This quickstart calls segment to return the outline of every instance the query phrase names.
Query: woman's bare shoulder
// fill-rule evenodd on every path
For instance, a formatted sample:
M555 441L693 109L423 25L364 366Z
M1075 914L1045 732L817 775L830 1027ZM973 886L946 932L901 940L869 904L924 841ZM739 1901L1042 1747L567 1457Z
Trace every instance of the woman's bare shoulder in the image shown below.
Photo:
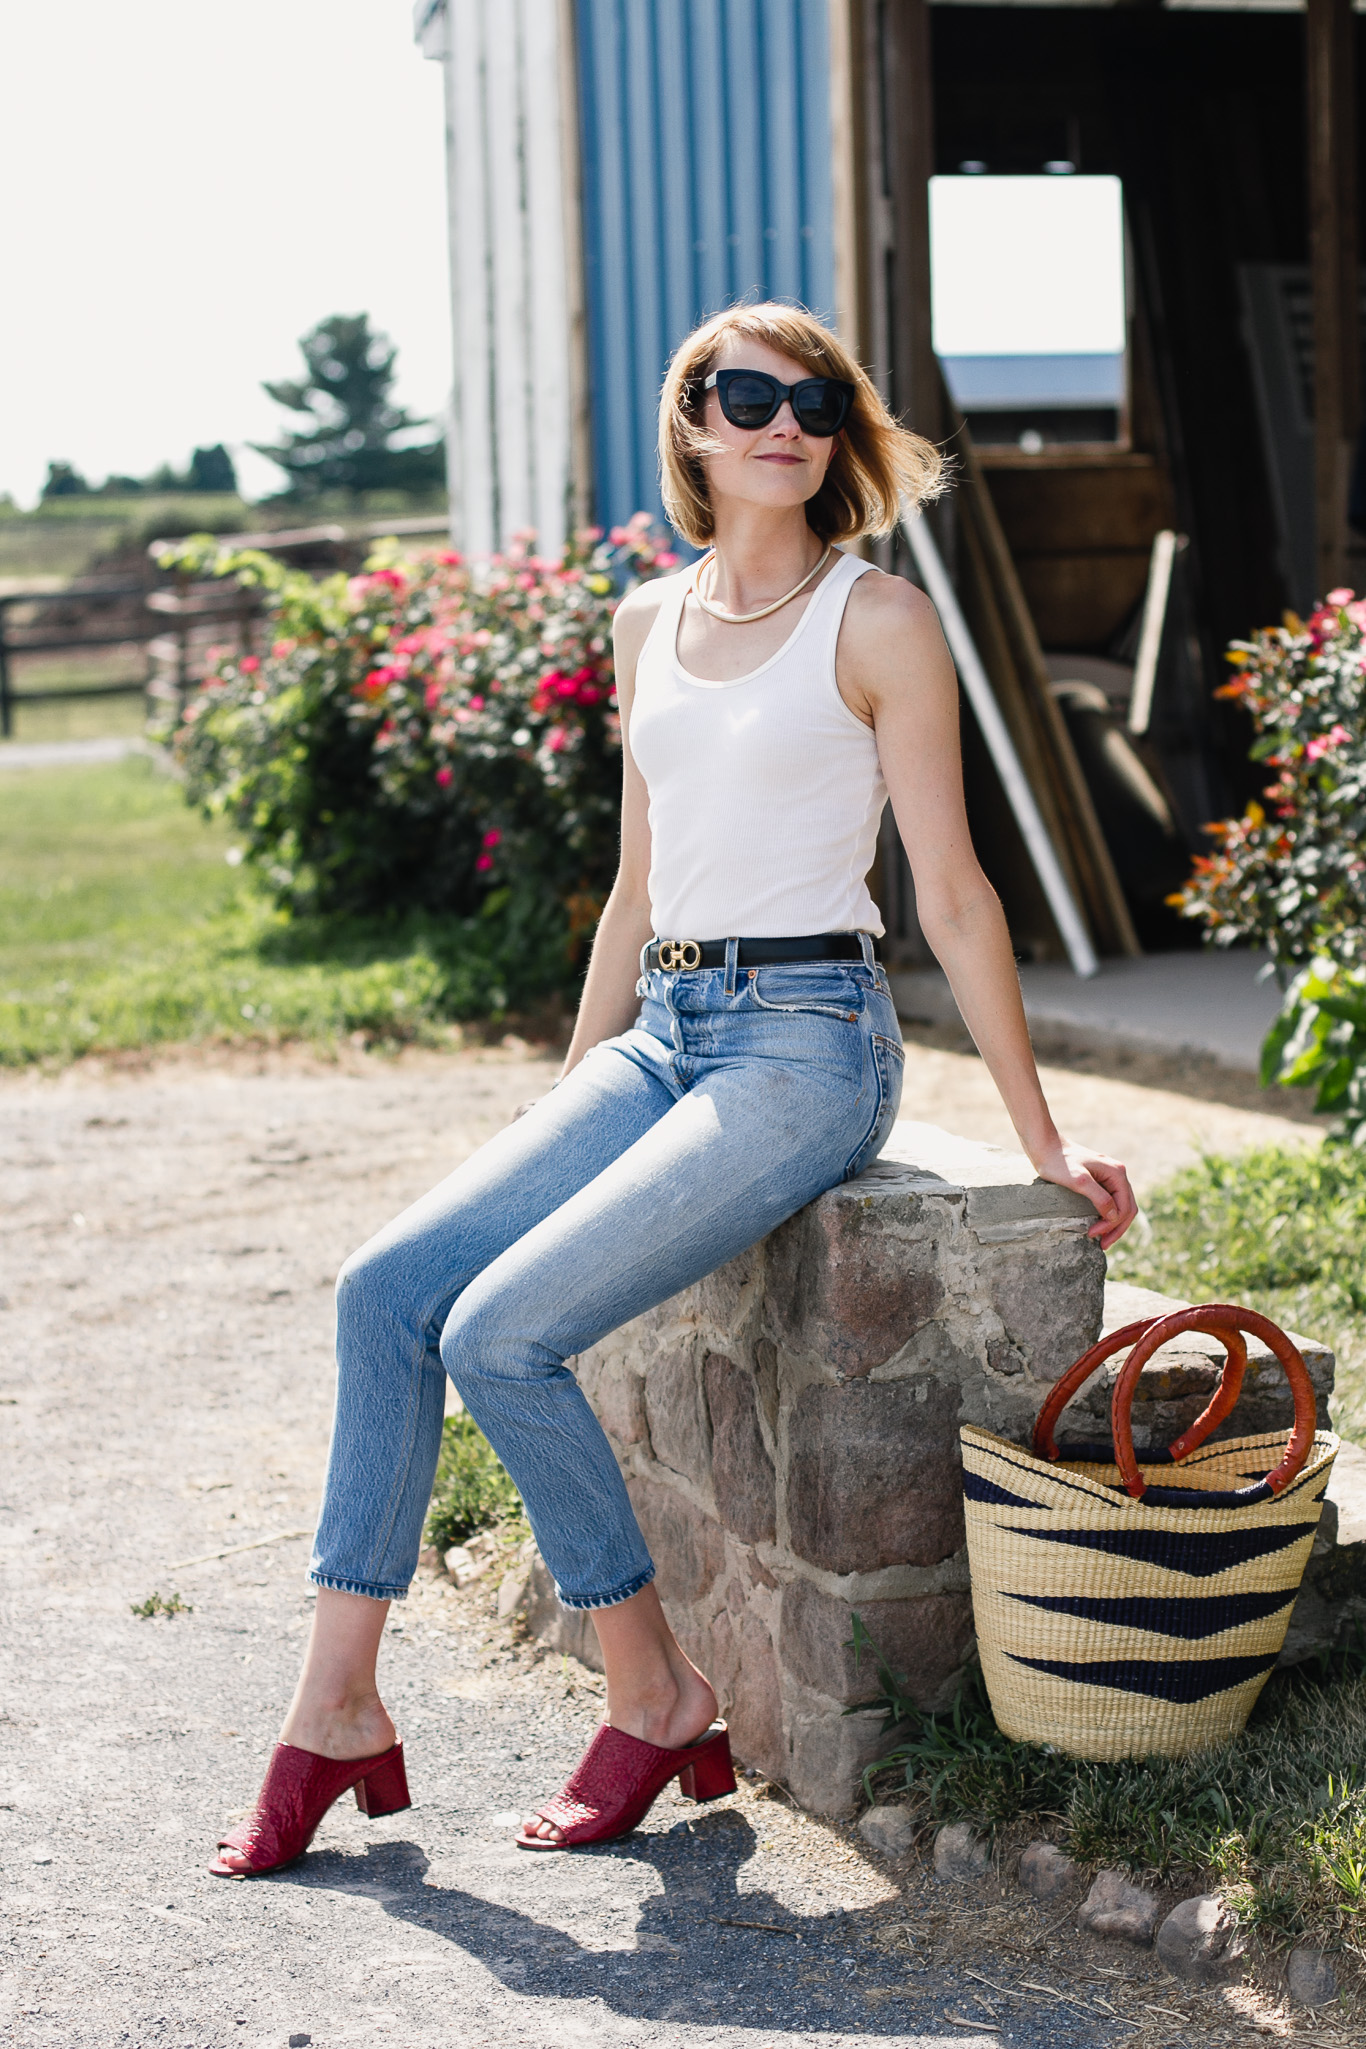
M646 579L633 586L620 601L614 614L614 623L625 623L637 630L648 630L670 592L676 589L680 582L691 574L691 565L670 575Z
M920 588L903 577L871 567L855 581L849 595L846 616L859 634L892 635L939 633L938 616L930 599Z

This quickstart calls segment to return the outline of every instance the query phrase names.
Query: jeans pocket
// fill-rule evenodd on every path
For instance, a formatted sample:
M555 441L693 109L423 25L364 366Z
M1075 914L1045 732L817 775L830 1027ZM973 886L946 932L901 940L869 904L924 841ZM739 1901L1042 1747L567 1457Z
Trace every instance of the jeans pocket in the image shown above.
M835 968L822 968L798 964L782 964L757 970L748 987L755 1003L762 1010L796 1013L805 1012L857 1023L865 1009L866 993L854 976Z
M875 1156L885 1142L899 1110L904 1072L905 1053L901 1040L873 1031L868 1040L871 1061L876 1087L874 1113L869 1130L846 1166L843 1177L846 1181L857 1175Z

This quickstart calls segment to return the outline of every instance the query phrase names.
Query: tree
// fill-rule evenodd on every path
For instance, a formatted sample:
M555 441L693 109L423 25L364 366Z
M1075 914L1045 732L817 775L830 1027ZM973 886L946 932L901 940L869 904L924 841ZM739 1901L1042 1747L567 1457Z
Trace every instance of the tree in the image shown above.
M43 500L60 497L89 494L90 487L85 477L67 461L49 461L46 481L42 487L41 496Z
M236 493L238 485L234 464L224 445L220 443L207 447L195 447L185 481L186 488L192 491L207 493Z
M265 391L288 411L303 416L309 426L289 433L279 446L252 445L282 468L290 480L283 499L309 499L330 491L423 490L444 482L444 452L441 440L418 445L395 445L402 438L429 424L390 402L396 349L387 336L371 329L368 314L330 316L300 339L307 375L302 381L265 382Z

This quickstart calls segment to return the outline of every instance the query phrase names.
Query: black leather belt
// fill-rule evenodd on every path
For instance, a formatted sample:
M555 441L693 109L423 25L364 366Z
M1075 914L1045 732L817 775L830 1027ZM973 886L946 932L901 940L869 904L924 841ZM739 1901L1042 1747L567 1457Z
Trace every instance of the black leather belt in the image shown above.
M739 938L737 964L741 969L795 962L863 961L863 950L859 934L846 932L790 938ZM670 972L726 967L728 940L709 941L656 939L646 947L644 956L647 969ZM875 958L881 960L876 939L872 940Z

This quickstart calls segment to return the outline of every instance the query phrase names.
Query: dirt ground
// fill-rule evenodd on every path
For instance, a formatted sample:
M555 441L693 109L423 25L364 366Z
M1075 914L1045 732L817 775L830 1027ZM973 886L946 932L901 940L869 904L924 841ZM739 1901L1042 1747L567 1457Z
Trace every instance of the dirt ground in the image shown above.
M994 1881L971 1895L935 1886L921 1861L886 1864L848 1827L805 1817L760 1783L701 1811L668 1794L636 1836L589 1855L532 1857L511 1847L515 1816L562 1781L601 1712L600 1681L498 1623L491 1594L424 1576L389 1625L381 1680L408 1743L414 1809L375 1823L339 1805L299 1867L250 1885L212 1880L204 1869L220 1826L249 1805L296 1668L311 1605L303 1576L330 1425L331 1281L343 1255L494 1130L551 1076L549 1061L512 1048L326 1062L303 1053L186 1054L0 1081L0 1407L5 1676L0 1754L0 2025L19 2049L206 2049L390 2043L418 2049L514 2044L853 2045L1232 2044L1256 2032L1326 2042L1349 2036L1251 1989L1195 1995L1170 1983L1152 1958L1092 1942ZM1059 1070L1049 1082L1063 1126L1129 1159L1142 1189L1204 1145L1235 1146L1304 1130L1303 1124L1142 1084ZM911 1046L904 1113L1009 1144L1010 1132L979 1062L937 1046ZM180 1593L188 1612L149 1621L130 1612L153 1593Z

